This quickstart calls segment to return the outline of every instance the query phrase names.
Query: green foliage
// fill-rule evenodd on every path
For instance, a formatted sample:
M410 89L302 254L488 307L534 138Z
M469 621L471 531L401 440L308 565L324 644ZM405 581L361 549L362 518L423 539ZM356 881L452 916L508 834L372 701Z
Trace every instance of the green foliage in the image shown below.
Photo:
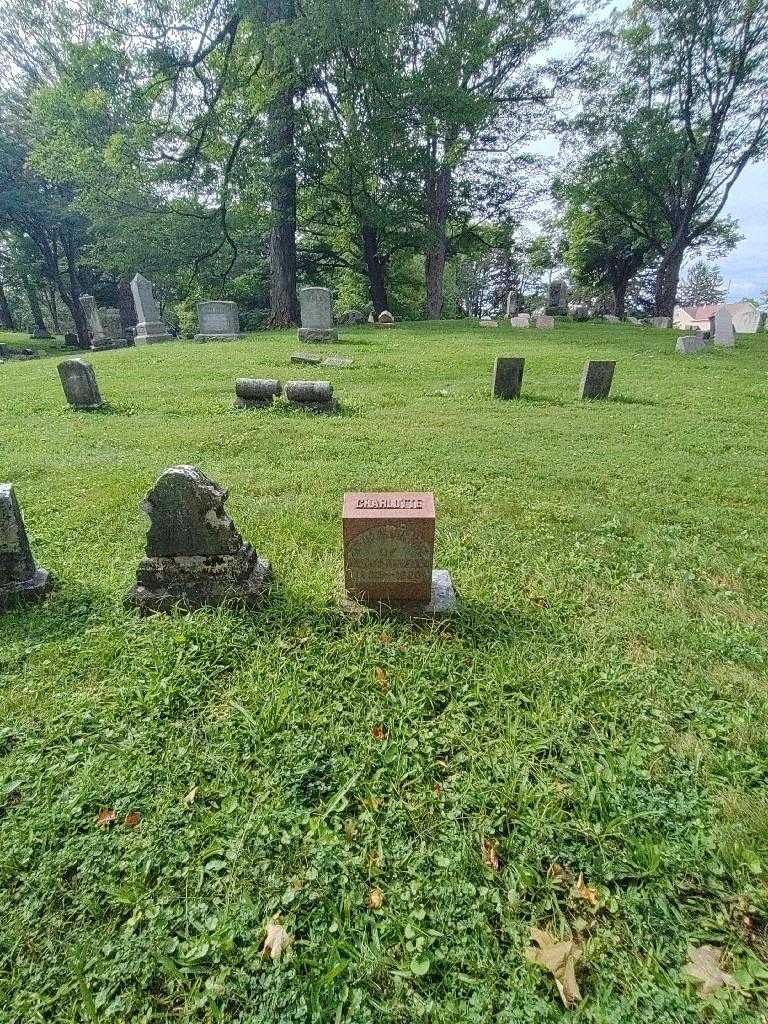
M723 302L725 298L727 289L719 269L703 260L699 260L692 265L682 281L679 296L680 305L689 306L703 304L714 304Z

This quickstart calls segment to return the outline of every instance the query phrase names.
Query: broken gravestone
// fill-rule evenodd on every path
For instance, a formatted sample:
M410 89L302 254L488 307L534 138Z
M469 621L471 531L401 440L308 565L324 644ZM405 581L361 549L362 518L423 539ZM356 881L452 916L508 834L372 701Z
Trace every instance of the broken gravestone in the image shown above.
M51 578L48 571L37 567L32 554L21 513L11 483L2 483L0 487L0 611L19 601L33 602L41 600L51 587Z
M126 604L144 612L167 611L178 605L188 609L229 604L258 607L263 603L266 587L271 574L269 563L259 558L251 546L245 542L223 507L229 493L194 467L180 464L170 468L161 475L141 506L150 519L145 556L139 564L136 584L126 596Z

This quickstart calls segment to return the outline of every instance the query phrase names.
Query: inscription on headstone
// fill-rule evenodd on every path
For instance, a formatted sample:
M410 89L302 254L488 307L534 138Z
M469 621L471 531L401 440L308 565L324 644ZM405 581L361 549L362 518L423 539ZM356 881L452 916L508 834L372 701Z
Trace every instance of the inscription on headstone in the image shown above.
M301 326L298 331L298 340L308 342L325 342L337 340L338 335L333 327L332 304L332 294L330 289L319 287L305 287L299 290L299 298L301 317Z
M199 332L195 337L195 341L215 341L232 340L238 338L240 333L239 318L236 302L215 300L198 303Z

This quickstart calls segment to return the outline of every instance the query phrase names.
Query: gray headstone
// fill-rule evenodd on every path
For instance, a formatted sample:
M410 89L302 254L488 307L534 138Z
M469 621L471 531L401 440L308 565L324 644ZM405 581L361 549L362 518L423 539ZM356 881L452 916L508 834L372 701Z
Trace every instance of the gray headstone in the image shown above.
M195 337L195 341L215 341L232 340L239 337L240 331L238 310L236 303L229 301L217 300L215 301L206 301L198 303L199 332Z
M321 364L323 357L318 353L303 353L299 352L291 355L291 363L314 364Z
M642 320L634 316L627 316L627 322L633 325L637 326L641 326L644 322Z
M570 314L572 319L576 322L584 322L589 320L589 312L586 306L582 304L576 304L571 309Z
M735 347L735 335L732 318L730 313L726 306L720 306L710 320L710 337L716 346L725 347Z
M242 538L224 508L227 492L192 466L181 465L170 468L163 473L141 506L150 518L146 554L139 566L136 584L126 596L126 603L146 611L166 611L177 605L192 608L233 603L258 607L263 601L265 587L270 573L269 567Z
M520 313L510 318L510 326L526 328L530 327L530 314L526 313Z
M497 357L494 364L492 387L493 397L507 399L520 397L525 360L521 357Z
M486 328L494 328L498 327L498 323L496 320L488 318L481 318L479 321L479 326Z
M338 335L333 327L332 304L332 294L329 289L320 287L306 287L299 290L299 298L301 317L301 327L298 331L298 337L299 341L324 342L336 340Z
M672 318L668 316L651 317L651 324L655 327L663 329L669 329L672 325Z
M79 358L63 360L58 366L58 370L62 384L68 403L75 409L86 411L96 410L102 407L103 403L99 390L93 366L89 363Z
M47 570L37 568L30 547L21 513L11 483L2 483L0 487L0 610L6 609L17 600L31 601L40 600L50 587L50 575Z
M140 345L161 342L172 338L165 325L161 320L154 296L152 283L141 274L136 274L131 282L131 291L137 316L137 321L134 338L135 344Z
M85 316L88 328L90 332L92 342L97 344L104 338L105 334L102 326L94 297L90 295L80 295L80 304Z
M607 314L603 316L604 322L612 324L620 324L621 320L618 316L611 314Z
M240 408L261 408L270 406L273 402L274 398L280 395L282 388L281 381L274 379L241 378L236 380L235 389L236 396L235 407Z
M394 325L394 316L387 310L383 310L379 315L376 321L377 324L384 326L390 326Z
M29 333L29 337L36 340L49 339L54 337L46 327L42 327L33 327Z
M328 381L291 381L286 383L284 391L284 397L291 405L319 412L326 412L335 411L336 403L333 397L333 385Z
M568 288L566 282L561 280L554 280L549 284L548 297L545 313L552 315L564 315L568 313L567 302Z
M350 325L363 325L366 321L366 315L361 311L353 309L349 309L343 313L340 319L342 322Z
M706 346L703 337L698 333L679 337L676 343L675 350L677 353L686 355L695 353L704 350Z
M608 398L616 365L616 361L597 361L593 360L585 363L580 388L580 397L587 399L603 399Z
M510 291L507 296L506 302L505 315L507 319L517 314L519 309L519 301L517 291Z
M539 329L553 329L555 326L555 319L553 315L541 314L535 318L535 326Z

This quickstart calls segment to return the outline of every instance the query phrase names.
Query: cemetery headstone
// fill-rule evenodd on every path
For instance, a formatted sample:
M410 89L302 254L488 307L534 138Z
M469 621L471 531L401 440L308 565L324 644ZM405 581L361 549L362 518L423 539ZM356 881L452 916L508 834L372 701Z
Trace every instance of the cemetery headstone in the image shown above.
M496 320L488 318L481 318L479 321L479 326L486 328L494 328L498 327L498 323Z
M669 316L658 316L656 317L652 317L650 322L655 327L663 329L671 328L672 324L672 318Z
M216 300L198 303L199 333L194 336L196 342L236 340L240 334L239 316L236 302Z
M361 311L353 309L349 309L342 314L341 321L352 326L364 324L367 319L366 315Z
M49 590L52 582L49 571L37 567L33 557L25 527L12 484L3 482L0 486L0 610L6 609L17 601L40 601Z
M269 563L261 559L249 544L245 543L223 506L229 493L192 466L178 464L163 473L140 506L150 519L145 556L139 564L136 583L126 595L126 604L144 612L167 611L178 605L188 609L229 604L243 605L249 608L259 607L264 601L266 587L271 575Z
M642 320L634 316L627 316L627 322L633 325L637 326L641 326L644 322Z
M526 313L520 313L510 318L510 326L515 327L526 328L530 327L530 314Z
M375 322L377 327L390 328L394 326L394 316L389 311L385 310L379 315Z
M65 347L75 348L79 348L79 340L77 334L73 332L66 332L64 335L64 343Z
M127 337L121 319L119 309L109 307L96 312L102 327L102 336L98 339L94 337L91 342L91 350L106 350L127 347L132 343Z
M153 292L153 283L142 275L137 273L130 283L130 287L137 316L134 339L135 345L142 345L162 342L168 340L172 340L172 336L168 331L166 326L161 320Z
M435 506L433 494L428 492L356 492L344 494L343 509L344 582L347 600L365 605L382 604L417 613L445 614L455 606L455 595L450 575L444 570L434 570Z
M535 318L535 326L539 329L551 329L555 327L555 319L553 315L541 314Z
M723 347L735 347L735 335L732 318L730 313L726 306L720 306L712 317L710 317L710 338L716 346Z
M492 387L493 397L507 399L520 397L525 360L521 357L497 357L494 364Z
M103 404L93 367L90 363L78 358L61 361L58 365L58 370L67 401L75 409L81 411L93 411L102 408Z
M586 306L582 304L575 304L571 310L571 318L576 322L585 322L589 320L589 312Z
M284 396L290 405L310 411L323 413L336 411L337 403L333 396L333 385L327 381L288 381L284 389Z
M505 317L508 319L517 314L519 310L519 298L516 291L510 291L507 296L505 313Z
M300 352L292 354L290 360L292 363L313 364L320 364L323 358L321 354L317 353L302 353Z
M80 295L80 304L84 314L90 335L91 346L98 346L103 340L105 336L96 305L95 298L90 295Z
M598 361L592 360L585 363L580 388L580 397L586 399L608 399L616 365L616 361Z
M29 334L30 339L40 340L43 339L49 339L53 337L50 331L44 326L34 326Z
M279 396L282 390L282 381L271 379L238 378L235 384L235 392L236 396L234 404L236 408L263 408L271 405L275 397Z
M301 326L298 331L298 341L313 342L327 342L337 340L338 336L337 331L333 328L332 305L332 294L330 289L319 287L304 287L299 290L299 298L301 317Z
M704 350L706 346L703 338L700 333L696 333L689 335L679 337L676 342L675 351L680 354L686 355L695 353Z
M621 324L621 319L617 316L613 314L607 314L603 316L603 321L607 323L614 324Z
M549 284L547 304L544 312L549 315L566 315L568 311L567 303L568 287L565 281L561 280L554 280Z

